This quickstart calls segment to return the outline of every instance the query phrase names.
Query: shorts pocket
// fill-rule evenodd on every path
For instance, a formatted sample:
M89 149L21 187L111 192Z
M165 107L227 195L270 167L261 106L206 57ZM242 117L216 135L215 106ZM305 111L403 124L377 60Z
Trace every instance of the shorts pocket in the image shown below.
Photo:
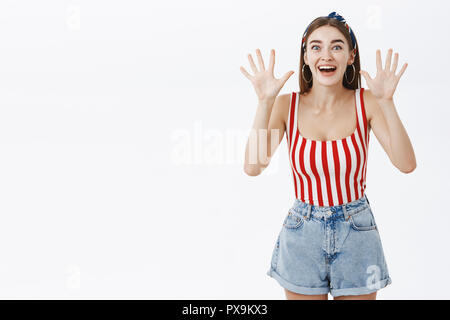
M368 206L366 207L360 211L350 216L349 220L352 228L357 231L366 231L373 230L377 228L373 214L370 207Z
M302 215L292 210L289 210L288 214L285 218L282 226L288 229L299 229L304 223L304 219Z

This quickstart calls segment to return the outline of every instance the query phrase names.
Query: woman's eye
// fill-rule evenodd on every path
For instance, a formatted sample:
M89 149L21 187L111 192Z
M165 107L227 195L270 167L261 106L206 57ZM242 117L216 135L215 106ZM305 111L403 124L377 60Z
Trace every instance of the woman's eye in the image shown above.
M333 49L336 48L342 49L343 48L339 45L337 45L333 47ZM311 47L312 50L316 50L313 48L319 48L319 46L317 45L315 45Z

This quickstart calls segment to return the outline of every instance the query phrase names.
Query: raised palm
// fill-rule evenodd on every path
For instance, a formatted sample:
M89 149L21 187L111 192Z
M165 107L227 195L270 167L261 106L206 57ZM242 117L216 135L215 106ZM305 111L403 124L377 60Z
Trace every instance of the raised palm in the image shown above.
M392 67L391 68L392 49L389 49L387 55L386 60L386 64L384 70L382 67L381 53L379 49L376 52L376 58L377 72L376 77L372 79L367 71L361 70L360 72L364 77L369 88L374 96L378 99L392 99L397 86L400 79L407 67L407 63L404 64L398 75L395 75L398 63L398 53L395 53L394 60Z
M278 94L285 83L288 79L295 71L291 71L287 72L284 76L279 79L274 78L274 74L275 52L272 48L270 55L269 69L265 68L261 53L258 48L256 51L259 63L259 71L254 62L251 54L248 54L248 58L252 69L254 74L253 76L248 73L242 65L240 68L241 71L252 83L259 100L274 99Z

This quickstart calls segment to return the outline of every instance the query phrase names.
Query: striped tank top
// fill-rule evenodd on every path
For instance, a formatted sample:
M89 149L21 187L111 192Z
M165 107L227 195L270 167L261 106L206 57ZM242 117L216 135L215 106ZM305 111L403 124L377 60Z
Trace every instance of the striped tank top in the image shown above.
M365 181L368 155L369 133L363 98L364 88L355 89L356 129L350 136L343 139L321 141L308 139L301 136L298 127L299 92L292 92L287 127L287 140L289 155L289 159L292 171L296 198L303 202L318 206L332 206L341 205L358 199L363 196L366 185Z

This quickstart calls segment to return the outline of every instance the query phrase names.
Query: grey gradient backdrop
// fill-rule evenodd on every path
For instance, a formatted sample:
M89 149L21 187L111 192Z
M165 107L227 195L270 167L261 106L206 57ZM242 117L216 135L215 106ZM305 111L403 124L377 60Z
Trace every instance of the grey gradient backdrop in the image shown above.
M258 103L252 85L239 71L241 65L250 71L247 55L259 47L267 64L270 48L276 49L275 75L279 77L289 70L296 71L280 92L298 91L299 40L309 21L335 10L347 19L359 42L362 67L374 75L376 49L381 48L383 60L390 46L400 53L399 65L409 64L394 96L397 111L412 141L417 159L417 168L412 174L403 174L392 165L372 132L370 142L366 192L375 214L393 284L379 292L378 299L448 299L450 259L448 255L450 212L447 206L449 186L449 82L448 1L307 1L137 1L61 0L23 1L0 1L0 298L20 298L255 299L284 299L284 293L276 281L267 276L272 250L284 216L295 198L284 139L271 165L260 177L249 177L242 171L245 145Z

